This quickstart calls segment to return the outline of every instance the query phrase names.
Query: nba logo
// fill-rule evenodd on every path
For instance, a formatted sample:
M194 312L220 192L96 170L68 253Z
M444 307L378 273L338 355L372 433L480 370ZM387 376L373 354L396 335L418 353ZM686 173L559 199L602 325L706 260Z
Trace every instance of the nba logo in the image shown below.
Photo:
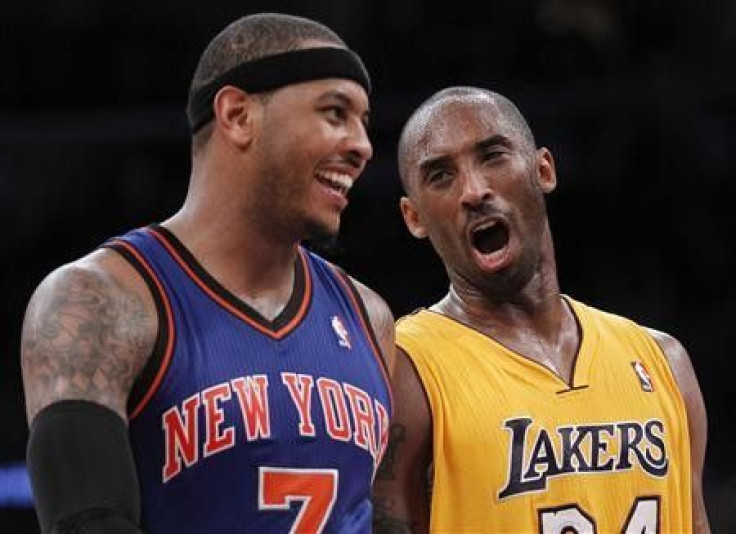
M651 392L654 390L652 381L650 376L648 372L644 366L640 361L635 361L631 363L633 367L641 384L642 389L647 392Z
M339 345L345 348L352 349L350 341L349 334L342 321L339 316L336 315L332 317L331 325L337 336Z

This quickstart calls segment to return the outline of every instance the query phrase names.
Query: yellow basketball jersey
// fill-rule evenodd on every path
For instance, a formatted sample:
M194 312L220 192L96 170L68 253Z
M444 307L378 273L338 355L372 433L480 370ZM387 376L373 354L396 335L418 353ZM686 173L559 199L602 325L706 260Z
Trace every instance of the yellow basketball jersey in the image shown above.
M401 319L397 326L397 344L409 354L426 389L433 418L434 474L430 530L445 532L523 532L527 533L610 532L686 532L691 530L690 450L685 405L665 356L646 330L624 318L606 313L567 298L579 322L583 338L574 366L571 386L545 367L510 350L480 332L427 309Z

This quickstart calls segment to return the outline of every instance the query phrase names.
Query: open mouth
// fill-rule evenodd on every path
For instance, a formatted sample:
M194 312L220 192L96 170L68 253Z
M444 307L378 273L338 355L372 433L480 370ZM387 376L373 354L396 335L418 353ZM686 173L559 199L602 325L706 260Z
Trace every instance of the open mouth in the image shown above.
M472 230L471 235L472 246L480 253L485 255L494 253L504 248L509 243L509 231L507 225L499 221L492 221L487 223L483 224Z
M349 175L332 171L319 171L315 173L318 182L323 185L339 193L345 197L353 184L353 180Z

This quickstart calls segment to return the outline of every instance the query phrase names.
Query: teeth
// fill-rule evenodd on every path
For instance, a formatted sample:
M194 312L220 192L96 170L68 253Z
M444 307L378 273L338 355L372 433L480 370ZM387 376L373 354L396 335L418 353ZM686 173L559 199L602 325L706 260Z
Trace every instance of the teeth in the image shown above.
M490 221L486 223L484 223L474 228L473 231L474 232L485 230L493 227L497 225L497 221Z
M351 176L347 174L331 171L317 171L317 176L323 180L329 182L329 184L340 190L344 193L347 193L352 186L353 180Z

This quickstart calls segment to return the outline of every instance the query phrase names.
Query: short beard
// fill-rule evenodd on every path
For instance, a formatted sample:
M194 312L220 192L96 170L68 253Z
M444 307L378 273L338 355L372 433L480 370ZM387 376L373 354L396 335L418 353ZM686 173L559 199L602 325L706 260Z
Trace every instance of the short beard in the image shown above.
M480 285L483 293L491 300L498 302L515 302L532 280L536 272L529 265L525 265L511 272L496 273L491 279L482 281Z
M538 274L541 263L541 256L532 249L528 249L523 252L521 257L517 263L503 271L495 273L491 276L484 275L469 281L470 285L475 287L489 300L497 302L517 302L525 290Z
M306 236L309 236L304 239L305 244L309 249L322 255L334 258L340 254L343 250L339 242L338 234L329 231L320 225L313 223L308 224Z

